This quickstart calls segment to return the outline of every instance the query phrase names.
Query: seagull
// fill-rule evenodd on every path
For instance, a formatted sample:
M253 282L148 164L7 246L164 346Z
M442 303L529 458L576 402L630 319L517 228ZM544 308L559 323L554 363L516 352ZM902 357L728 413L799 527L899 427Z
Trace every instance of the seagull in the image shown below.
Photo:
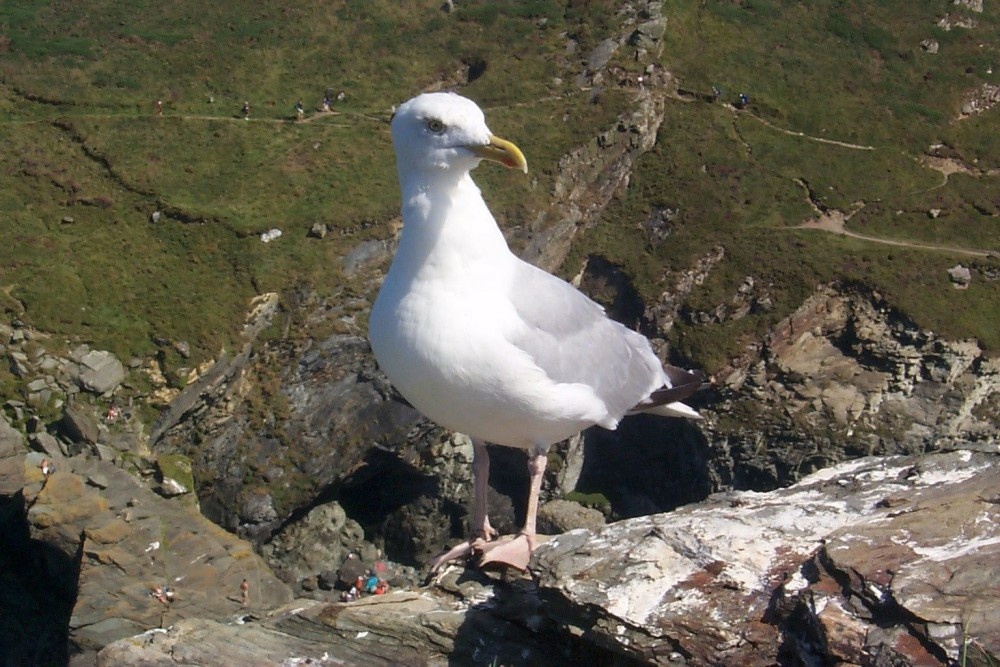
M474 504L470 539L430 561L432 574L451 559L478 557L480 566L492 564L526 570L535 545L538 502L548 447L594 425L613 430L625 415L641 412L698 419L701 415L682 401L705 385L705 375L662 364L644 336L607 317L602 307L568 283L514 256L470 173L484 159L527 173L527 161L518 146L491 133L481 109L471 100L453 93L426 93L399 105L392 119L391 131L401 193L403 226L397 250L369 317L369 338L375 358L398 392L425 416L447 429L468 435L473 441ZM524 524L518 535L500 538L490 524L487 508L489 465L488 443L527 450L530 485Z

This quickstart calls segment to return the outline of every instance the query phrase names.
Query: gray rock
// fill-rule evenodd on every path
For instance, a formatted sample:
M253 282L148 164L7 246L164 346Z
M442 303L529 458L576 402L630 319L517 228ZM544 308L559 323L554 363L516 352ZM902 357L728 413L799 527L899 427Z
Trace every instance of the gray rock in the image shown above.
M981 13L984 11L984 4L983 0L954 0L954 5L959 6L963 6L974 12Z
M272 498L270 494L256 490L252 490L246 494L240 510L240 516L241 520L247 523L262 524L272 521L278 517L274 507Z
M143 624L127 618L117 617L111 617L77 630L76 635L82 644L93 647L102 647L120 639L145 632L147 627Z
M366 571L366 567L364 561L351 551L345 559L336 573L335 579L328 576L324 577L332 583L331 588L338 585L342 588L349 589L353 586L358 578L365 575Z
M273 566L288 574L289 578L297 581L325 572L338 570L345 561L349 553L354 553L360 557L356 559L364 572L373 563L377 555L377 548L364 540L364 531L358 523L349 519L341 506L335 502L320 505L310 511L306 516L283 531L264 547L263 554Z
M605 67L621 44L616 38L607 38L597 45L590 55L587 62L587 67L591 72L595 72Z
M604 516L599 510L585 507L576 502L564 500L554 500L543 505L538 511L538 531L543 534L558 534L581 528L593 531L599 530L605 523Z
M960 264L949 269L948 272L949 278L956 288L961 289L967 288L972 279L971 269Z
M0 499L11 496L20 491L24 485L24 468L23 459L26 449L23 434L9 424L5 415L0 414Z
M83 442L95 445L99 440L100 434L98 423L93 414L75 406L67 406L64 410L60 425L62 432L75 442Z
M629 44L640 49L653 49L662 38L666 30L667 22L665 18L657 18L640 24L629 37Z
M99 443L92 445L92 450L96 453L98 460L111 463L115 461L118 455L118 451L113 447L104 444Z
M45 378L38 378L31 381L26 385L26 389L30 392L35 393L44 391L50 387L50 381Z
M105 394L115 389L125 377L126 373L124 366L112 353L105 351L90 351L81 356L79 362L82 366L79 379L82 388L97 394Z
M25 418L24 409L26 404L22 401L14 400L9 400L4 403L4 407L13 413L15 420L19 421Z
M186 494L191 492L186 487L176 480L170 477L165 477L157 488L157 492L161 495L168 498Z
M98 472L88 475L86 479L87 484L95 487L99 489L106 489L109 485L109 480L107 476Z
M190 358L191 351L190 344L186 341L175 341L172 346L173 348L182 358L186 359Z
M539 578L539 592L572 633L574 627L649 664L669 664L672 652L688 656L689 664L774 664L779 646L789 646L806 665L819 658L813 647L824 638L836 637L839 660L860 664L876 650L893 651L911 664L928 664L931 649L958 661L963 630L979 627L974 636L984 651L1000 655L1000 509L992 502L995 476L1000 470L1000 456L959 451L931 456L857 460L814 474L792 487L768 494L728 493L678 511L611 524L594 535L577 530L541 545L531 567Z
M65 448L61 444L55 437L45 432L41 432L32 434L29 439L32 448L36 451L41 452L53 459L58 460L63 458L66 454Z
M388 245L384 241L376 240L368 240L359 244L345 255L341 261L345 272L349 276L355 275L363 268L386 259L390 253Z
M10 351L9 355L10 370L19 378L25 379L29 373L28 360L27 355L18 351Z
M62 461L55 472L44 478L38 467L38 453L20 454L10 470L20 476L22 513L34 544L44 544L50 569L47 575L72 592L64 599L74 602L69 623L71 639L81 647L97 650L116 639L192 617L225 618L241 613L240 583L245 577L250 583L250 610L257 614L290 601L290 592L244 542L205 519L187 504L157 497L135 477L107 463L76 457ZM176 593L173 601L165 605L150 595L157 585L169 585ZM0 490L11 486L3 480L9 459L0 458ZM45 636L12 637L20 643L45 641ZM51 570L61 560L55 554L64 553L65 570Z
M817 473L791 487L769 493L731 492L677 511L618 522L591 532L579 529L541 543L530 566L533 579L497 578L455 567L445 572L434 586L418 591L398 591L341 605L298 599L258 623L221 623L214 619L177 621L171 628L117 641L101 651L99 664L168 664L182 656L186 664L240 664L281 665L308 659L346 664L479 664L544 665L615 664L683 665L871 664L871 655L883 655L884 664L993 664L1000 653L1000 513L995 484L1000 458L995 444L991 453L954 452L922 456L860 459Z

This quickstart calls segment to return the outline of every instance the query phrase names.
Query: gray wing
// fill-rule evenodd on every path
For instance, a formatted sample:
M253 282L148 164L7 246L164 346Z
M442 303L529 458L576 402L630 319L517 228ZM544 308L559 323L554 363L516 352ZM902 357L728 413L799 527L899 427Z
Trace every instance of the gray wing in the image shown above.
M519 262L514 278L510 298L525 327L513 336L511 342L532 357L537 365L554 381L566 383L581 383L591 386L607 406L609 413L619 419L635 406L648 398L651 392L669 383L658 360L645 337L608 318L601 307L568 283L527 263Z

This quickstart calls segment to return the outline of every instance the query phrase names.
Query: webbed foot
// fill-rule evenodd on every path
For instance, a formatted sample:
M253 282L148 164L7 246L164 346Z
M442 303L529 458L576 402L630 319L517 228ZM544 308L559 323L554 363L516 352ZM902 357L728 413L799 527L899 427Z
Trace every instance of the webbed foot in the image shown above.
M491 542L478 541L473 542L472 546L475 554L479 556L477 563L479 567L511 567L521 571L526 571L535 547L535 536L524 534L504 536Z

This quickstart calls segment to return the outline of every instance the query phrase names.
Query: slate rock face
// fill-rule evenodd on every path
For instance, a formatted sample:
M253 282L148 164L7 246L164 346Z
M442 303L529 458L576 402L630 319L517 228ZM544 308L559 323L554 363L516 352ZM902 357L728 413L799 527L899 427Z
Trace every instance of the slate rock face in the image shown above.
M188 502L161 498L139 479L110 464L81 456L59 460L55 473L44 474L40 465L45 455L29 451L0 431L0 518L2 522L4 575L10 575L25 588L24 595L11 597L35 612L24 623L0 612L0 621L7 630L5 639L20 657L43 656L30 664L58 664L45 650L96 650L117 639L170 624L184 618L234 618L246 611L240 604L240 583L245 578L251 583L249 609L258 614L291 600L291 592L253 551L251 546L204 518ZM153 596L156 586L168 586L175 592L173 602L164 602Z
M794 657L807 665L833 654L840 660L863 665L878 653L896 655L907 664L945 664L971 648L996 657L1000 652L1000 509L995 501L1000 459L996 453L955 452L937 455L856 460L815 474L790 488L765 494L749 492L723 494L676 512L633 519L608 526L596 533L573 531L549 541L539 549L532 568L539 576L539 592L558 621L620 647L622 653L652 664L667 664L683 655L690 664L769 664Z
M938 454L860 459L821 471L788 488L765 493L731 491L674 512L621 521L594 530L580 529L550 538L537 549L528 578L494 577L453 566L428 587L343 604L299 599L257 623L238 624L188 619L165 632L120 640L102 650L99 664L164 664L177 655L198 656L197 664L289 664L292 659L342 664L691 665L855 664L860 665L993 665L1000 655L1000 504L996 487L1000 453L995 445L985 451L959 450Z

